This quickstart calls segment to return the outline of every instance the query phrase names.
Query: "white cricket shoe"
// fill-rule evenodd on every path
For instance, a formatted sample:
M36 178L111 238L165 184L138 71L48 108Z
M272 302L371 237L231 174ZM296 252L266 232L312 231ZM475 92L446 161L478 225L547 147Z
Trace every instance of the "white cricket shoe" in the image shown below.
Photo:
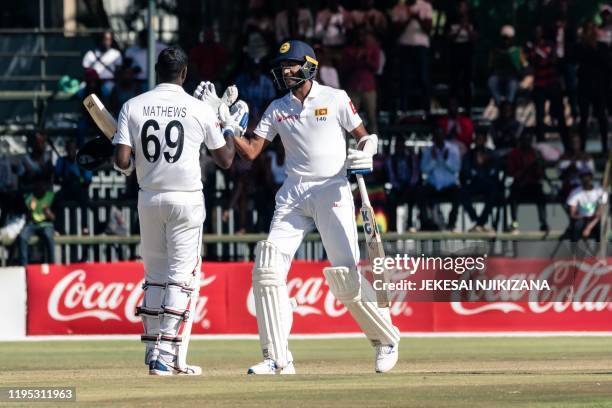
M375 367L375 371L378 373L384 373L390 371L396 364L398 360L399 355L398 348L398 344L394 345L380 345L375 348L376 352Z
M201 367L193 365L187 365L184 369L180 369L172 366L167 363L161 359L154 359L149 364L149 375L163 376L180 375L201 375L202 371Z
M252 375L274 375L278 374L283 375L287 375L296 374L295 369L293 361L289 361L287 366L282 369L278 368L274 360L268 358L263 361L250 367L247 371L247 374Z

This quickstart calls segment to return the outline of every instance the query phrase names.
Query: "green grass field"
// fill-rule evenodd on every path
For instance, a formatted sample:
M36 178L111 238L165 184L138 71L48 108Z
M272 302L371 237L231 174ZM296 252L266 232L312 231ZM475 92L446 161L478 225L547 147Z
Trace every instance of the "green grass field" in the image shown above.
M192 341L189 360L205 369L202 377L149 377L142 361L144 346L135 341L81 341L0 343L0 354L3 366L0 372L0 386L76 386L77 403L57 404L63 406L227 406L263 407L276 406L332 406L507 407L612 407L612 337L561 337L552 338L403 338L400 349L400 361L391 373L382 375L373 373L373 351L365 339L315 340L291 340L291 346L299 375L255 377L245 375L247 367L259 359L258 341ZM34 406L49 406L46 402Z

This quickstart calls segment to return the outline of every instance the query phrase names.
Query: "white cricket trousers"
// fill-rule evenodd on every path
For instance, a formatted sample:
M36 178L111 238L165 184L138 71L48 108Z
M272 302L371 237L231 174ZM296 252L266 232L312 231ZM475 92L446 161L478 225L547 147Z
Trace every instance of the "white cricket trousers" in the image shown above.
M205 217L204 200L202 191L190 192L157 192L140 190L138 198L138 209L141 239L141 253L144 264L146 281L161 283L167 282L180 283L189 281L195 268L199 265L202 240L202 230Z
M286 280L291 261L306 234L310 232L316 227L320 235L329 260L333 266L355 267L359 261L359 251L354 202L349 182L345 176L337 176L326 180L308 181L298 177L289 177L276 195L276 206L267 240L273 243L284 256L285 263L280 271Z

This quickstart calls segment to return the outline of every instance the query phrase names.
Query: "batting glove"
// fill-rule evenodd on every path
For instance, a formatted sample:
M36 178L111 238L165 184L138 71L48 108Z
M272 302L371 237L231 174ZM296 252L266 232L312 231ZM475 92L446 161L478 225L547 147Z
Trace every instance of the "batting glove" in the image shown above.
M223 104L227 105L228 107L235 103L238 97L238 88L234 85L228 86L220 99L217 95L216 89L213 83L208 81L202 81L197 87L193 94L194 97L201 100L211 106L214 112L218 112L219 107Z
M240 137L247 128L249 120L249 108L246 102L239 100L229 108L223 104L219 107L219 116L222 123L224 136L233 136Z
M370 173L373 169L373 156L377 153L378 145L378 137L374 134L361 137L358 144L358 149L353 149L349 148L346 163L347 170L351 174L359 174Z
M113 161L113 168L121 173L127 177L129 177L132 173L135 168L135 165L134 160L132 156L130 156L130 160L128 168L124 169L120 168L117 164L117 163Z

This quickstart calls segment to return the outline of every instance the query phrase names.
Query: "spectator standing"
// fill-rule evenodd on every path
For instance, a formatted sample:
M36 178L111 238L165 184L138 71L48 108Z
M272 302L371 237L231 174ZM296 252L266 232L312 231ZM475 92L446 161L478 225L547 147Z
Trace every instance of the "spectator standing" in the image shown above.
M569 233L571 242L576 242L583 238L586 239L590 238L599 239L599 229L604 207L608 200L608 194L599 186L594 186L592 170L585 169L580 172L581 185L572 191L567 201L570 214L570 220Z
M447 114L438 119L438 126L442 131L447 141L458 144L459 151L462 155L470 148L473 138L474 128L472 120L467 116L459 112L459 107L457 97L451 96L448 102Z
M312 14L308 8L300 7L300 0L289 0L285 2L285 8L277 13L275 19L275 30L276 40L279 44L291 39L306 40L310 40L314 35L314 23Z
M261 61L250 61L248 64L249 70L240 74L236 79L235 84L238 89L240 97L249 105L250 111L250 122L257 123L261 117L265 109L269 103L276 95L276 91L272 80L263 71L263 67Z
M326 49L319 45L315 45L314 49L318 58L319 63L319 67L316 74L318 79L322 84L338 89L340 88L340 85L338 72L332 61L330 56Z
M499 177L499 161L495 153L495 151L486 147L487 136L485 132L477 132L475 139L474 147L465 154L462 160L461 181L462 187L461 194L463 207L468 214L470 218L477 225L471 230L475 232L490 231L493 230L486 225L494 207L502 202L503 195ZM483 210L479 216L473 208L473 199L478 196L481 197L485 205Z
M600 8L600 16L601 22L597 29L597 41L608 47L612 46L612 5L607 4L603 4Z
M557 67L556 56L553 43L545 39L544 34L544 30L541 25L537 25L534 30L534 41L527 43L527 59L533 71L534 78L533 93L536 115L536 137L538 142L544 141L544 120L546 112L546 101L550 101L549 115L556 120L558 126L565 150L569 149L568 133L565 118L563 103L563 95L561 85L561 78Z
M376 8L374 0L361 0L361 7L355 9L351 11L351 18L354 26L363 26L367 32L375 36L378 41L382 41L386 39L386 36L388 27L388 23L384 13Z
M30 238L34 235L38 235L44 246L46 253L46 263L55 263L54 242L54 230L53 223L55 216L52 207L54 200L54 194L48 183L47 179L44 175L38 174L34 181L34 188L32 192L25 195L24 199L26 207L26 214L27 222L17 239L19 244L20 252L20 263L23 267L29 263L28 247Z
M347 93L357 109L365 109L367 120L368 129L373 133L378 133L377 108L377 98L376 75L380 62L380 48L375 38L367 33L364 27L360 27L351 32L351 43L342 51L342 62L344 66L344 77L347 81L346 86Z
M87 51L84 56L82 62L83 69L93 68L97 73L99 77L102 81L111 81L114 79L116 70L123 62L122 56L119 50L113 48L113 36L110 31L106 31L98 37L97 47L92 50Z
M544 176L544 171L539 154L536 149L532 146L532 135L526 132L521 135L518 146L512 150L508 156L507 169L507 174L513 178L509 200L511 209L511 216L512 220L511 231L518 232L519 226L517 214L519 202L528 202L536 204L537 208L541 231L549 231L546 214L546 198L543 191L542 184L542 180Z
M520 47L513 45L515 31L513 27L509 25L505 25L501 29L500 33L501 41L500 45L491 53L489 65L491 70L491 74L488 80L488 86L497 106L504 100L514 103L519 84L519 80L523 69L526 65L526 60Z
M124 103L143 92L145 88L145 84L137 80L135 75L134 68L124 63L117 71L116 76L116 83L109 96L109 109L117 118Z
M555 53L557 60L557 64L563 78L564 91L570 106L573 123L575 123L578 116L577 85L577 66L575 58L575 50L577 43L577 26L574 20L569 13L569 5L568 0L559 0L550 14L554 16L554 20L549 25L548 29L551 33L551 38L554 38Z
M203 81L208 81L212 82L218 87L222 79L223 73L227 67L228 61L228 53L226 48L215 39L215 31L211 28L207 28L202 31L200 35L200 43L193 47L189 52L189 57L190 71L197 75L196 83Z
M468 116L471 114L472 92L473 61L474 57L474 45L478 35L475 25L472 21L470 15L468 1L462 0L457 3L455 14L448 19L445 29L447 38L449 42L449 62L450 94L454 96L458 97Z
M341 48L345 45L347 32L352 28L351 14L340 5L338 0L328 0L326 7L318 11L315 23L315 36L327 50L333 65L338 65L341 55Z
M138 34L136 43L127 49L125 53L125 59L132 62L131 67L134 69L135 77L144 84L148 78L148 30L141 30ZM159 54L167 46L159 41L155 41L155 62Z
M516 119L516 115L514 105L508 101L504 101L500 104L498 116L493 122L490 128L490 134L497 153L498 157L503 158L514 148L516 147L519 137L523 129L523 125Z
M52 153L48 146L48 134L43 130L37 130L34 134L29 136L28 141L28 153L22 157L18 167L19 183L21 190L27 192L32 191L36 180L39 176L47 178L47 181L50 181L53 174Z
M606 114L607 90L610 79L610 63L606 48L597 43L597 31L594 23L590 21L584 24L581 40L576 52L576 57L579 65L578 72L578 95L580 115L580 133L582 140L582 149L585 150L588 133L588 123L591 107L599 125L602 152L608 152L608 118Z
M420 107L428 115L430 111L430 38L429 33L432 26L433 10L429 2L424 0L399 0L392 10L391 15L391 20L395 30L399 35L397 39L399 63L403 72L400 78L401 97L400 102L400 111L409 109L408 96L413 94L412 89L419 90ZM411 83L411 78L416 80L415 84Z
M460 153L456 145L447 141L441 129L435 128L433 138L433 145L424 149L421 164L421 171L425 177L424 192L424 199L427 207L427 211L431 212L433 206L438 204L442 201L450 201L452 206L447 225L441 225L443 220L437 220L438 228L442 230L447 229L453 231L455 228L458 212L460 200L459 181L459 175L461 164ZM428 215L422 218L430 222L434 217Z

